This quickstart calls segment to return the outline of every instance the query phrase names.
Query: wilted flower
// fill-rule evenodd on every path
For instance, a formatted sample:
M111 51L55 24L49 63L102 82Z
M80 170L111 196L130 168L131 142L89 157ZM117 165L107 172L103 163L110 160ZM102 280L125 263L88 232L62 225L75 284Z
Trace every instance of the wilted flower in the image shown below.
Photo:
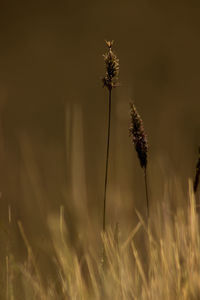
M106 43L109 49L107 53L103 55L106 67L106 74L104 78L102 79L103 81L104 86L105 86L110 90L114 87L118 86L117 85L118 78L119 72L119 60L115 54L113 53L112 48L114 41L106 41Z
M147 138L144 129L143 122L135 107L133 103L130 103L130 109L131 125L129 129L130 136L132 139L132 141L135 146L136 152L137 152L141 167L144 168L146 168L147 164L147 157L148 147Z

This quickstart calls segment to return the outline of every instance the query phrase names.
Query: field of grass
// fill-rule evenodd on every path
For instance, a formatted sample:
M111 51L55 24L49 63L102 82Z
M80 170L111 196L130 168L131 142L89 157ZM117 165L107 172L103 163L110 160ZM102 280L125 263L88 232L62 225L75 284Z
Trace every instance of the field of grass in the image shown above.
M1 39L0 60L0 300L184 300L200 300L200 119L199 115L200 103L200 39L200 1L162 1L156 0L131 1L21 1L0 1L0 35Z
M148 224L137 211L138 222L135 228L126 236L122 236L120 232L120 225L113 229L108 227L106 233L102 232L102 239L95 248L87 236L79 246L79 250L73 248L70 242L68 232L63 216L64 212L61 206L60 214L49 217L48 224L53 249L51 261L54 270L52 278L48 273L44 275L38 262L22 224L18 222L19 231L26 248L23 262L19 263L15 261L15 253L7 253L5 260L5 278L1 293L1 299L69 299L73 300L86 299L155 299L199 299L200 291L200 245L199 216L196 210L196 203L191 181L189 183L188 202L185 208L180 208L173 214L166 205L159 205L156 210L150 216ZM139 246L138 236L140 236L140 248Z
M107 142L105 160L100 160L105 169L104 184L102 199L87 199L87 191L92 183L86 185L86 179L84 153L84 138L81 115L81 111L77 110L77 116L71 125L71 110L68 109L66 115L67 159L71 167L68 177L67 188L62 192L66 194L66 202L55 199L55 206L50 207L45 188L45 184L34 160L32 148L26 135L20 135L20 143L22 158L20 174L24 182L23 190L24 194L24 205L20 202L18 214L10 204L5 214L7 218L1 221L0 239L2 247L0 253L1 276L0 287L0 299L11 300L49 300L53 299L74 300L146 300L171 300L175 299L186 300L200 299L200 231L199 227L198 190L200 171L200 156L196 166L196 173L194 181L188 179L188 188L183 191L175 177L170 179L176 188L164 191L160 199L151 192L151 177L153 172L148 172L152 166L148 143L142 119L133 103L131 103L129 133L138 158L144 180L139 188L145 196L145 200L136 193L126 201L126 196L130 193L124 189L123 199L115 190L116 186L112 184L112 190L108 191L110 175L109 170L111 153L110 144L110 136L112 125L112 107L113 89L119 86L118 78L119 72L119 61L116 55L112 50L113 42L106 41L107 52L104 56L106 72L102 82L108 93L108 110L106 134ZM24 207L21 214L20 205ZM117 212L115 217L112 211ZM49 155L47 150L44 155ZM55 179L56 173L51 178ZM139 201L140 207L136 208ZM31 189L27 188L30 183Z

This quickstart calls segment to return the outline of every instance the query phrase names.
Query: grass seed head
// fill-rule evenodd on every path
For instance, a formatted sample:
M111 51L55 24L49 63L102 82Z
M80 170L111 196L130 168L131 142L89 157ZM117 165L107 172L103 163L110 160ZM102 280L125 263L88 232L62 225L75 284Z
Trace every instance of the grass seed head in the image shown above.
M194 192L196 193L198 187L200 174L200 146L199 149L199 155L198 160L196 166L196 170L194 182L193 189L194 187Z
M108 52L107 53L103 55L106 68L106 72L105 77L101 80L103 80L103 85L107 87L110 90L118 85L119 66L119 60L115 54L113 53L112 48L114 41L106 41L106 44L108 48Z
M141 118L136 109L135 105L132 103L130 103L130 110L131 124L129 129L129 133L136 150L140 163L140 164L142 168L146 168L147 164L147 158L148 146L146 133L145 133L142 119Z

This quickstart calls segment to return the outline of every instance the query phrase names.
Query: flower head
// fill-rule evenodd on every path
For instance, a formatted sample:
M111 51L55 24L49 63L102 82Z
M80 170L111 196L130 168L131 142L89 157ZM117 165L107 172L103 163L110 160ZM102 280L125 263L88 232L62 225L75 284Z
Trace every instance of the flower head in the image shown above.
M146 168L147 164L147 157L148 147L147 138L144 129L143 122L135 107L133 103L130 103L130 109L131 125L129 129L129 133L136 150L140 163L140 164L142 168Z
M119 72L119 60L115 54L113 53L112 48L114 41L106 41L106 44L108 48L108 52L107 53L103 55L106 67L106 74L104 78L102 79L103 81L104 86L105 86L110 90L114 87L118 86L117 85L118 78Z

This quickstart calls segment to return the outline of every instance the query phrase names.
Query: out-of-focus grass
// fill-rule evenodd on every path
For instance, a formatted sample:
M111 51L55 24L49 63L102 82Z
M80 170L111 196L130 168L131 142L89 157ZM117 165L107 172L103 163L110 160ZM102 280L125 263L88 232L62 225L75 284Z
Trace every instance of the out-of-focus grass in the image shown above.
M101 237L105 248L106 260L103 269L101 264L102 250L102 242L96 248L90 247L90 240L84 240L81 252L77 251L69 242L68 230L63 217L63 208L61 208L60 215L49 216L48 223L54 250L51 260L55 270L52 278L47 274L45 283L42 277L40 266L37 262L36 255L32 249L22 223L18 223L20 233L27 249L27 255L23 263L15 263L15 253L7 253L5 260L6 277L1 295L5 295L3 299L74 299L150 299L199 299L200 291L200 245L199 218L195 206L195 198L190 183L187 208L180 208L173 214L162 206L158 206L157 213L153 212L148 226L138 212L138 224L128 236L121 236L118 230L113 231L110 227ZM142 247L137 247L137 234L142 236Z

